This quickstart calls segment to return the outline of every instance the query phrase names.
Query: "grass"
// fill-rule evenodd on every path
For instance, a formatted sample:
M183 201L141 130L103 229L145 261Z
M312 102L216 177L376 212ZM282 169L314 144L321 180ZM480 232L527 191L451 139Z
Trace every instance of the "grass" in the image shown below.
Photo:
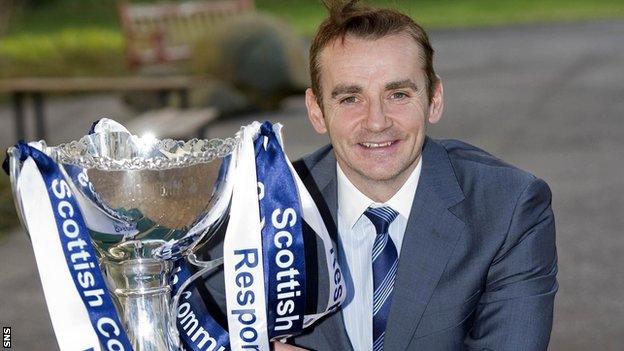
M438 28L484 26L507 24L579 20L617 18L624 18L624 2L620 0L525 0L521 1L499 0L371 0L363 2L374 5L397 8L409 14L427 28ZM47 34L65 29L90 27L118 32L119 28L114 0L57 0L52 4L18 14L9 27L8 34L13 35L21 33L40 34ZM310 36L325 16L326 12L319 0L255 0L257 8L280 16L287 20L299 34Z
M374 0L365 2L373 5L396 8L409 14L427 29L436 28L449 28L544 22L618 18L624 18L624 2L620 0L600 0L592 1L570 0L525 0L521 1L499 0ZM294 26L298 32L304 35L312 35L317 26L327 14L325 10L318 1L310 0L292 0L288 2L291 6L284 6L285 1L279 0L256 0L258 8L281 16Z
M97 28L83 28L79 30L64 29L46 34L23 33L10 36L0 42L0 77L19 76L69 76L92 75L108 76L122 74L124 70L122 37L116 31Z
M49 4L30 9L24 9L14 14L8 28L8 36L23 34L36 34L45 35L69 29L86 28L96 28L115 32L119 32L119 26L115 4L117 3L112 0L59 0Z

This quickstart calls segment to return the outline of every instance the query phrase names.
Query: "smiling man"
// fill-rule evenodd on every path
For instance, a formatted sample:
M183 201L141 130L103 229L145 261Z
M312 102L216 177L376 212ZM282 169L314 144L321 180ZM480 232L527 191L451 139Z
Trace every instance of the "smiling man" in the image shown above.
M551 207L551 193L545 182L470 145L456 140L435 140L426 136L427 124L440 122L444 106L443 85L433 68L433 51L426 32L409 17L394 10L366 8L350 2L327 2L330 15L320 26L311 46L310 63L312 86L305 94L309 118L315 130L329 135L331 143L297 163L297 168L325 216L329 228L333 227L349 290L347 299L340 310L289 343L306 349L329 350L546 350L551 332L557 268L554 219ZM318 301L326 301L327 286L319 286ZM289 349L291 345L276 345L276 349Z

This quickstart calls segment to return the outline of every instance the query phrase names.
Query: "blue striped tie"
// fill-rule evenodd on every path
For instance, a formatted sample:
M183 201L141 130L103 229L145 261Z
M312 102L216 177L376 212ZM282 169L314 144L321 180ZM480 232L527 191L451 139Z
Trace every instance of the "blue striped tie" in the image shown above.
M398 213L389 207L383 207L375 208L369 207L363 214L372 222L376 229L377 233L374 243L372 253L373 283L374 288L373 303L373 351L378 351L383 350L384 339L388 315L390 310L391 300L398 264L398 254L395 245L387 232L391 222L397 217Z

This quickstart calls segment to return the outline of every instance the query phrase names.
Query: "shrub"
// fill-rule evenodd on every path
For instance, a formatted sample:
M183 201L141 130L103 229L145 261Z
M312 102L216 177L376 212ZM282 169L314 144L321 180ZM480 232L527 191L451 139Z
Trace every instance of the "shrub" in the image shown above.
M244 92L253 104L259 107L270 108L274 107L282 97L294 92L301 92L308 84L307 59L303 42L288 25L275 17L260 13L254 13L237 18L222 26L213 33L208 33L194 46L192 64L195 74L212 76L229 83Z

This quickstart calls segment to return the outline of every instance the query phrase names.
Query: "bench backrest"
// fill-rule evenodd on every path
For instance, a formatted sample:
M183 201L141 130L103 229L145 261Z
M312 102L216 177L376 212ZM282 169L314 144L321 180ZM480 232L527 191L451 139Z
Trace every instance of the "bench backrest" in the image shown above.
M127 64L132 68L137 68L141 66L187 60L191 55L191 47L204 34L217 26L224 20L254 10L254 0L204 0L173 3L162 3L140 4L130 3L123 1L119 3L119 14L126 45L125 53Z

